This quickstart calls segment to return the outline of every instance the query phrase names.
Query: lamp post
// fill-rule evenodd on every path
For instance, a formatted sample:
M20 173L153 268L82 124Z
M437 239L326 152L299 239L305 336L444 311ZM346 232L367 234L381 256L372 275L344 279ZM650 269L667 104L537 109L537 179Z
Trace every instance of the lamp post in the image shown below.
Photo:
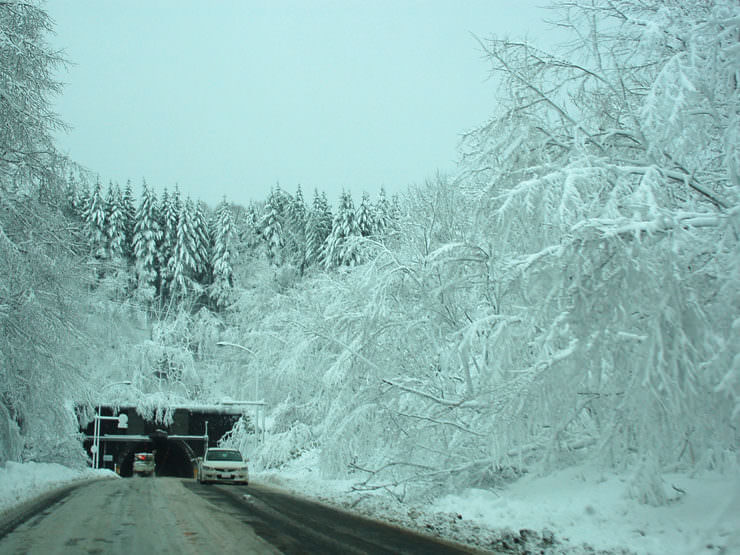
M103 418L101 414L102 406L102 400L99 400L96 414L94 420L95 420L94 424L93 453L93 468L95 469L99 468L100 433L101 429L101 422ZM130 385L133 383L129 380L125 380L108 384L100 389L100 393L107 388L119 385Z
M253 404L255 407L255 428L258 433L258 437L261 437L261 432L264 430L260 429L259 418L259 414L260 406L264 404L259 401L259 372L255 371L254 402L250 403L246 402L232 402L229 404ZM220 341L215 344L220 347L233 347L244 351L252 355L256 354L252 350L244 346L235 343Z
M254 352L248 348L241 345L234 343L220 341L215 344L220 347L227 346L234 347L242 350L250 354L254 355ZM259 373L255 371L255 383L254 400L257 401L259 397Z

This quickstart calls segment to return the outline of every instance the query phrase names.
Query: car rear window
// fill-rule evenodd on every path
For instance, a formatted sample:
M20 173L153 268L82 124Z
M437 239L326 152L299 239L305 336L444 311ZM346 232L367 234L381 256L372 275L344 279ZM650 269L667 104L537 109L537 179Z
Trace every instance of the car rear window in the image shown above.
M240 452L236 451L213 451L209 450L206 455L206 460L217 461L241 461L243 460Z

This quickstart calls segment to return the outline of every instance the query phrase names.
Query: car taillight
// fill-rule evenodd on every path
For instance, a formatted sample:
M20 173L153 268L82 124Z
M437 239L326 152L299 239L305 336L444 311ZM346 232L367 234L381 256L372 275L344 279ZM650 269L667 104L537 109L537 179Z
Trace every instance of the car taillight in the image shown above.
M143 455L138 455L135 457L139 460L144 461L146 460L146 457Z

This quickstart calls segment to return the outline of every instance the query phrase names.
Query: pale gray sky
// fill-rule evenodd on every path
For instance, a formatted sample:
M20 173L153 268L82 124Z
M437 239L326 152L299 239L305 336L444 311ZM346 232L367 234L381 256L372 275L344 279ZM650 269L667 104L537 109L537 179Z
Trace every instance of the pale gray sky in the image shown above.
M264 200L275 183L292 193L300 183L308 200L317 186L334 203L343 187L351 190L356 201L364 189L374 197L381 185L393 194L436 173L453 171L460 133L482 122L492 113L494 85L487 80L488 68L472 35L539 38L546 30L542 0L239 0L210 2L185 0L49 0L46 8L56 23L55 43L74 64L61 78L68 84L55 107L72 130L58 139L62 150L107 181L133 181L138 197L142 176L159 191L178 183L182 192L214 206L223 196L236 203Z

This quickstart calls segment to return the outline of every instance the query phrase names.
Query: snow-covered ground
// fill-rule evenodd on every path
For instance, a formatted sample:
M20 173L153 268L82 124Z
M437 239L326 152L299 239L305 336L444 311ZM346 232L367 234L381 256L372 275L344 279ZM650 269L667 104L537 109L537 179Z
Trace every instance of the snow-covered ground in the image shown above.
M491 549L504 548L562 553L589 553L593 552L655 554L740 554L740 470L727 473L706 473L692 477L680 474L664 476L664 485L671 498L667 505L655 507L639 503L626 497L629 478L603 474L591 468L572 468L542 477L527 475L499 491L472 489L444 497L424 506L404 506L383 495L365 496L358 503L358 495L349 493L351 482L319 480L310 456L277 473L260 473L255 478L369 515L380 516L406 526Z
M89 469L77 470L57 464L47 463L19 463L8 461L0 466L0 514L7 510L32 498L74 481L118 476L109 470L95 470Z
M350 492L351 482L320 480L313 457L307 456L295 462L290 468L276 472L253 473L254 479L362 513L452 539L464 541L485 548L510 547L513 552L528 545L553 553L589 553L595 551L615 553L684 554L740 553L740 473L736 471L728 474L708 473L691 477L676 474L665 477L665 487L673 493L671 503L657 507L640 504L625 497L626 479L611 475L604 475L590 468L570 469L543 477L525 476L501 491L468 490L441 498L424 506L403 505L383 495L359 495ZM7 462L0 470L0 513L33 497L72 481L115 476L111 471L76 470L53 464Z

